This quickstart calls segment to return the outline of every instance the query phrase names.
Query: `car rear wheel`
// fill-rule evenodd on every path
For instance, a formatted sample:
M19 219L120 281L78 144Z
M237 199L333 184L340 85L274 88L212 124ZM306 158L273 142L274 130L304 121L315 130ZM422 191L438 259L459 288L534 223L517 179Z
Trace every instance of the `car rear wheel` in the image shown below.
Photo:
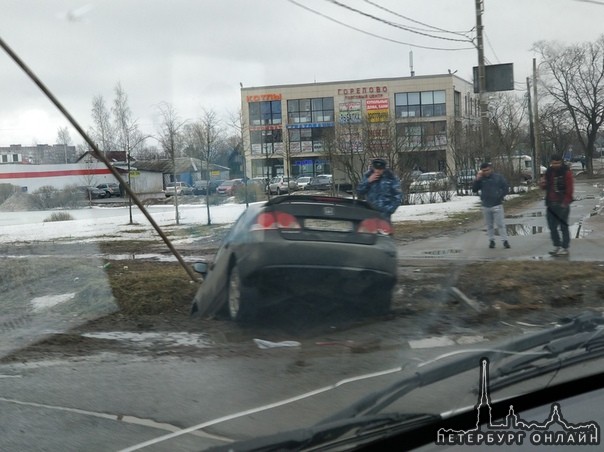
M245 299L245 292L241 280L238 267L235 263L231 269L229 276L227 300L228 300L228 309L231 320L241 322L249 319L250 308Z

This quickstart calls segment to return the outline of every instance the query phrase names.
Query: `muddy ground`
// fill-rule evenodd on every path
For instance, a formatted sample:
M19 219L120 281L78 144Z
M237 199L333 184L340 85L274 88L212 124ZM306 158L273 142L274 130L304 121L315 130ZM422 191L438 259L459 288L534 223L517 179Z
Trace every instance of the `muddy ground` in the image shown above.
M78 356L104 351L135 353L227 356L234 353L254 354L254 347L250 347L253 338L260 337L269 340L324 340L340 333L387 325L411 337L446 334L452 331L464 331L488 335L503 325L513 325L520 322L543 325L584 309L599 309L604 299L604 262L534 261L451 262L432 260L421 262L400 262L399 280L393 299L391 313L385 318L370 318L340 307L330 306L328 300L279 309L273 310L254 325L240 326L223 319L192 319L189 315L190 303L198 287L178 263L139 258L114 260L102 258L103 266L116 307L108 314L104 314L60 334L54 334L4 358L3 361ZM163 332L183 332L211 335L215 346L207 349L185 347L166 349L160 344L142 350L123 342L83 337L84 332L124 331L136 333ZM466 215L443 222L396 225L396 238L401 243L421 238L443 234L450 236L463 232L481 220L475 215ZM102 242L99 247L105 255L158 253L169 255L167 248L160 242L133 241L129 242ZM206 245L180 249L184 258L190 255L212 258L219 243L218 239L208 241ZM36 251L71 254L79 245L40 244ZM514 205L507 209L513 214ZM98 295L91 289L87 289L94 296Z

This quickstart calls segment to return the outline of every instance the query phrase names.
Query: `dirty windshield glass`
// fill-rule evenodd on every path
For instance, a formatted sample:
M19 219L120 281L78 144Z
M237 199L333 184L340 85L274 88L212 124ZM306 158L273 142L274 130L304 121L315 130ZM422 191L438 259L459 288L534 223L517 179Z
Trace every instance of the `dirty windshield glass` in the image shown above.
M600 442L604 285L604 225L602 207L604 180L604 2L571 0L307 0L246 1L242 0L3 0L0 23L0 450L160 451L349 449L392 440L383 450L467 448L495 445L524 446L584 445L596 450Z

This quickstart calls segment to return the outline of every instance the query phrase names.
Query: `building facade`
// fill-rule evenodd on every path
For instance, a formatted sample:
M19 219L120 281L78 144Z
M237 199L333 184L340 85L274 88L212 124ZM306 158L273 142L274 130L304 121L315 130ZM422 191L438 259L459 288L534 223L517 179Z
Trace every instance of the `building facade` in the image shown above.
M347 149L359 156L369 153L369 143L386 142L390 159L412 151L417 161L413 165L425 171L454 171L451 136L455 123L479 121L479 104L471 83L452 74L344 81L306 84L241 88L244 151L247 177L271 177L281 175L299 176L335 173L333 153L345 153ZM371 156L379 152L373 148Z
M16 163L35 164L56 164L75 163L77 160L76 147L72 145L54 144L56 145L40 144L32 146L12 145L5 147L0 147L0 164L12 164Z

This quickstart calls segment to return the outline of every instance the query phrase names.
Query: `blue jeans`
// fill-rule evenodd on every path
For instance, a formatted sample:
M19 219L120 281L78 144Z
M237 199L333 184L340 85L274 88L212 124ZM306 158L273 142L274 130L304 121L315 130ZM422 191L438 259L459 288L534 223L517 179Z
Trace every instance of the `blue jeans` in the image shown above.
M561 247L566 249L569 248L570 242L570 237L568 221L570 212L570 206L565 208L561 204L553 203L547 206L547 221L551 237L554 247ZM560 239L560 234L558 228L561 230L562 239Z
M503 205L500 204L492 207L482 207L483 215L486 223L487 233L489 241L495 241L495 236L494 229L497 228L502 241L507 241L508 237L506 228L504 220L504 212Z

